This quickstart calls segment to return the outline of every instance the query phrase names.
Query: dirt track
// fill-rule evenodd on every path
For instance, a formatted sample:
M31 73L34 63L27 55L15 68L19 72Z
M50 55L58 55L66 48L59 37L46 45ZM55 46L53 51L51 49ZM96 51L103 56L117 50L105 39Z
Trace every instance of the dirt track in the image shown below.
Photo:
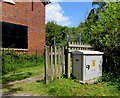
M37 76L30 78L25 79L23 80L12 82L5 84L1 85L4 87L5 86L11 87L17 84L21 84L27 82L33 82L39 80L44 79L44 74L44 73ZM7 92L0 91L0 97L3 96L31 96L33 95L23 94L19 94ZM34 94L34 96L35 96L35 95Z

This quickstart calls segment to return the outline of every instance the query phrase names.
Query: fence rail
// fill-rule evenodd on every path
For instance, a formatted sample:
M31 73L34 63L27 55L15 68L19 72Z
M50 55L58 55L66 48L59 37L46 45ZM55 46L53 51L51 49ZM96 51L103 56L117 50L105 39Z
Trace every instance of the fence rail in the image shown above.
M64 51L64 47L60 48L62 47L58 47L58 49L55 45L54 47L45 46L45 80L47 84L51 81L57 78L60 78L63 73L64 75L65 71L65 60L64 57L65 59Z
M68 52L72 52L76 50L93 50L93 47L89 44L76 42L69 42L68 45Z
M79 43L75 43L71 42L73 43L68 43L67 47L66 48L64 52L64 47L61 48L60 46L58 47L54 46L54 47L45 46L45 80L47 84L51 81L57 78L59 78L62 76L60 75L66 74L66 77L69 78L70 78L71 70L72 66L70 65L72 65L71 60L71 52L77 50L93 50L93 47L88 44Z
M65 62L66 66L65 64L66 67L65 68L65 73L67 76L67 78L70 78L70 76L72 69L72 65L71 58L72 60L71 56L72 57L71 55L73 51L80 50L87 50L91 51L94 50L92 46L90 44L75 42L68 42L67 48L65 54L66 58L65 56L66 61L65 59L66 63Z
M16 48L0 48L0 53L6 52L10 52L19 53L27 55L33 55L31 54L36 55L42 55L44 51L45 50L36 49L38 48L34 49L30 49Z

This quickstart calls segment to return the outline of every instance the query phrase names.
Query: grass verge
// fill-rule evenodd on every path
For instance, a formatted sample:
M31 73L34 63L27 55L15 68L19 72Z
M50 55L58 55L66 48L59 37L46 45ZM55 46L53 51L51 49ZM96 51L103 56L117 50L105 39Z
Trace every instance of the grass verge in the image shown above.
M27 55L16 53L15 53L12 51L8 52L3 52L2 55L2 75L5 75L11 73L9 72L13 72L17 70L26 68L35 67L42 65L44 65L44 56L34 55L30 54L32 55Z
M3 84L11 82L18 80L20 80L33 77L41 74L42 73L44 73L44 68L43 67L45 66L37 66L37 67L23 68L17 70L9 73L10 74L5 75L1 77L2 81Z
M2 64L2 76L0 76L0 82L2 82L4 84L10 82L17 81L15 80L20 80L32 77L38 75L42 73L44 73L44 56L29 54L31 55L27 55L16 53L13 51L9 51L7 52L3 52L2 55L3 56L2 61L3 59Z
M108 85L108 83L106 82L96 84L86 85L88 84L84 85L83 85L74 81L75 80L60 78L62 79L57 79L52 82L48 84L45 84L44 81L31 82L27 82L23 84L15 85L11 87L4 87L3 90L4 91L19 94L38 95L36 96L118 96L119 94L119 93L118 89L114 86ZM15 92L12 92L13 91Z

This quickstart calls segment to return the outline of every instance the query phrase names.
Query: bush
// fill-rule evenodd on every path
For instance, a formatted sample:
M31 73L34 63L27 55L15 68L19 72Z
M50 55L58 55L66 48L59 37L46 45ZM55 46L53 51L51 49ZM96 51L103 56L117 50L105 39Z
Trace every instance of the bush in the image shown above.
M107 2L105 6L103 7L99 6L98 8L94 9L91 10L88 17L83 26L83 33L84 37L83 38L84 42L89 42L93 46L95 50L104 52L104 59L103 66L103 70L106 74L103 75L103 81L111 81L108 83L113 84L115 84L119 86L120 80L120 20L120 2ZM102 2L99 4L103 4ZM101 8L101 12L100 10ZM96 17L97 15L97 19Z
M102 79L102 81L108 82L109 85L116 85L116 86L120 91L120 74L117 74L109 72L110 73L104 73L101 79Z
M11 52L6 52L2 53L2 75L4 75L8 73L9 72L14 71L20 68L24 68L22 67L27 68L25 67L39 66L42 64L44 64L44 57L43 56L33 55L25 55L17 53L14 53L13 51Z

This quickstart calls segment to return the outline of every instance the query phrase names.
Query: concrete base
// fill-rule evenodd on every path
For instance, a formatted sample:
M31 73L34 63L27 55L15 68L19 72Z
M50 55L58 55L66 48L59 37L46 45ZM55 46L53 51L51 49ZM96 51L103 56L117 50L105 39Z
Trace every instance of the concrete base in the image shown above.
M93 80L83 81L79 81L79 83L84 84L95 84L93 83L99 79L95 79Z

